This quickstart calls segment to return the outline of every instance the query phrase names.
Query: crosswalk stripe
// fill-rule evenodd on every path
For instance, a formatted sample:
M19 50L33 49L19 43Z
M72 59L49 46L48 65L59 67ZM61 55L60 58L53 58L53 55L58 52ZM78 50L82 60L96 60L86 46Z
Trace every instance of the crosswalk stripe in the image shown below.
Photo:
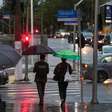
M15 93L24 94L28 93L29 94L34 93L38 93L37 90L33 91L27 90L28 91L22 90L24 91L20 90L12 90L8 91L9 90L5 91L9 94L11 93ZM80 94L80 90L76 89L78 90L74 89L76 90L69 89L71 90L67 90L68 93L73 92L79 92ZM46 90L45 93L47 93L50 94L48 93L58 92L58 90ZM4 91L1 91L0 93L4 93Z
M37 99L38 97L38 92L35 84L25 84L15 85L17 84L13 85L13 84L9 86L7 86L7 87L0 90L0 94L3 94L4 100L5 98L5 101L12 100L16 100L29 99L27 98L33 99ZM51 84L47 84L46 87L45 92L45 96L49 97L50 96L56 97L59 96L59 91L57 83L52 83L54 84L49 83ZM80 84L78 83L76 84L69 84L67 90L67 96L73 95L79 97L80 97L80 91L81 93L80 88Z

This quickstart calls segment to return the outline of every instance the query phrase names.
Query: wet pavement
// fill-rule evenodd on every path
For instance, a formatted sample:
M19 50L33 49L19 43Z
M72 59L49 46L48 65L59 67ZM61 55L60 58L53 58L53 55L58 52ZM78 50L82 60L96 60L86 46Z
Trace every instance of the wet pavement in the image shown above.
M71 103L67 102L62 108L60 105L50 104L44 103L46 104L40 105L36 103L31 103L26 101L26 102L21 103L17 104L2 102L0 102L0 112L112 112L112 104L108 103L110 104L106 103L105 105L105 103L99 104L93 104L85 103L82 105L76 102L77 103Z
M17 81L16 82L17 85L14 84L16 83L10 85L6 85L6 87L0 87L0 90L2 94L3 99L0 102L0 112L112 112L112 100L111 96L112 91L111 90L107 95L106 90L105 92L101 92L105 90L106 89L101 85L98 85L98 94L99 104L92 104L90 103L92 94L91 93L92 89L91 84L88 85L84 84L84 102L86 103L80 104L80 94L79 88L80 90L80 85L73 83L71 83L69 90L68 88L67 100L66 104L63 107L63 109L60 105L60 101L58 92L57 92L55 87L56 87L55 83L51 80L53 76L53 68L60 60L59 58L55 58L55 61L52 55L49 55L48 57L48 61L50 65L50 72L48 76L49 82L49 83L53 83L48 86L50 88L49 91L46 91L46 98L43 106L38 104L39 100L38 99L37 90L35 90L34 79L34 73L29 73L29 77L30 81L25 84L25 82ZM61 44L61 46L62 48L66 46L68 47L68 45L65 45L66 42L65 41L57 41L58 43L59 49ZM51 46L55 47L56 43L56 41L52 40L50 40L52 44ZM80 78L78 74L77 77L73 77L76 79ZM24 74L20 77L23 79ZM9 78L15 80L14 79L14 77ZM52 88L56 90L51 91ZM70 61L70 64L72 64L72 61ZM71 46L69 46L69 48L73 47ZM73 75L76 76L76 75L77 74ZM59 42L60 42L60 46L59 43ZM12 80L10 81L13 82ZM21 84L22 86L19 85ZM109 89L110 91L110 87ZM6 97L5 95L6 93ZM64 43L64 46L63 44ZM106 88L107 89L109 88Z

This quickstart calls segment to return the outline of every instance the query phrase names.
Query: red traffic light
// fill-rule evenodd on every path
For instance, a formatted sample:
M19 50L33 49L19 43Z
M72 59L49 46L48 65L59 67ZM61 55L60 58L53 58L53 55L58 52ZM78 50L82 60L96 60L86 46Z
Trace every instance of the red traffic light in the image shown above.
M27 44L28 45L30 43L31 39L31 34L30 36L29 32L26 32L21 35L21 40L23 44Z

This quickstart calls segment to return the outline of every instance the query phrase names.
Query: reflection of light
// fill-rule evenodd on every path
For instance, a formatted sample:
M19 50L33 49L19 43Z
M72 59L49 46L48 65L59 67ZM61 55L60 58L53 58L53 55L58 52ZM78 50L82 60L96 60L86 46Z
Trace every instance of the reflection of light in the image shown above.
M112 84L112 79L108 79L103 82L105 84Z
M64 40L64 38L61 38L61 40Z
M88 112L88 108L87 104L84 104L84 112Z
M56 36L53 37L56 38Z
M20 109L21 107L20 112L30 112L31 104L31 102L30 104L28 100L23 100L23 102L21 104Z
M81 51L84 53L82 54L87 54L87 52L85 51Z
M78 112L78 104L79 103L75 102L75 110L74 108L75 112Z
M65 112L68 112L68 106L69 105L65 104Z

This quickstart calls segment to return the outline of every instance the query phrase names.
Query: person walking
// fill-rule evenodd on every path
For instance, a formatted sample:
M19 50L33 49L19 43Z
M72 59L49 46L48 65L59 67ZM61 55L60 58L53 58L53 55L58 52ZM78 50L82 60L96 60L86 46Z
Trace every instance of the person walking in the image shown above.
M37 88L39 96L40 101L39 104L42 105L43 105L44 99L45 86L47 81L47 75L49 72L49 65L46 61L45 63L45 55L40 55L40 61L36 62L34 65L33 72L36 73L35 76L35 80L34 80L36 83Z
M72 69L70 64L66 62L66 59L62 58L61 57L61 61L63 61L56 65L56 66L54 70L54 74L55 74L54 78L56 78L54 80L58 81L59 94L61 101L61 105L62 107L65 103L66 97L66 92L68 84L68 82L66 81L64 81L64 77L66 72L67 72L67 68L70 74L72 74Z

